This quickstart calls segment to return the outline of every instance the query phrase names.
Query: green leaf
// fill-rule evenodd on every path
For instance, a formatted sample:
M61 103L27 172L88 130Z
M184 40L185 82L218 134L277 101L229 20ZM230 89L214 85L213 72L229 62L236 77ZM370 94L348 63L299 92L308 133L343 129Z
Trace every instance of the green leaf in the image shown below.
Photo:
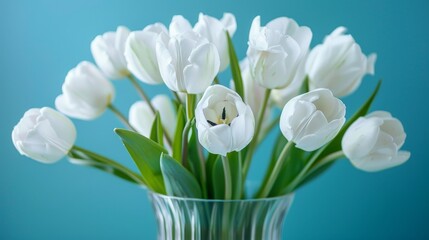
M206 165L207 187L207 194L209 199L213 199L214 197L214 193L213 184L212 179L213 181L212 173L213 175L213 167L216 161L216 160L220 158L219 155L215 154L209 153L206 161Z
M308 157L306 161L309 161L311 157L317 157L317 160L313 164L313 165L317 164L317 161L330 154L334 152L342 150L341 143L342 139L346 131L351 125L355 121L361 116L365 116L368 112L381 86L382 81L380 79L371 95L359 109L345 124L334 139L329 143L323 147L318 150L314 152ZM304 184L309 182L317 177L328 169L333 164L328 164L327 166L322 168L301 181L295 189L299 188Z
M197 138L197 132L195 124L195 121L193 121L189 133L190 135L188 145L188 158L189 168L200 184L202 186L203 194L206 195L206 176L205 163L205 159L202 159L202 152L200 152L198 139Z
M218 157L215 161L213 165L212 174L212 184L214 199L224 199L225 195L225 178L223 165L222 160L222 158Z
M234 151L235 152L231 152L227 155L230 167L231 174L232 188L232 199L240 199L242 195L242 189L243 185L242 182L243 178L242 173L242 166L241 161L239 158L239 153Z
M167 154L161 153L161 169L164 180L166 191L168 195L180 197L191 198L201 198L202 194L201 189L197 181L193 175L186 169L175 160Z
M86 154L73 150L68 153L70 163L77 165L92 167L110 174L132 183L139 184L143 184L143 179L136 173L132 172L132 174L125 171L113 164L109 164L104 161L100 160L98 157L90 156ZM114 161L109 159L108 159L108 161ZM102 157L106 159L108 158Z
M241 97L244 101L244 90L242 77L238 59L236 55L236 51L235 50L230 36L228 32L229 31L226 31L226 35L228 43L228 49L230 64L232 76L234 82L235 90Z
M306 157L308 153L304 151L293 146L289 153L285 158L284 163L280 170L281 174L279 174L268 196L276 196L281 195L280 193L299 173L304 167L308 160ZM265 175L262 186L266 185L270 176L283 148L288 142L286 138L285 138L280 132L275 142L274 148L272 152L271 160ZM262 187L258 190L262 192ZM260 195L259 191L257 194Z
M160 115L158 111L156 111L154 122L153 122L150 135L150 139L159 144L162 146L164 146L163 139L164 137L163 128Z
M164 183L160 167L160 158L162 153L168 153L162 146L155 142L135 132L123 129L115 129L116 134L120 136L122 140L124 145L140 171L149 189L158 193L165 194L165 190Z
M185 111L182 105L180 104L177 111L177 117L176 128L174 137L172 151L173 149L173 158L179 162L183 161L182 160L182 135L186 120Z

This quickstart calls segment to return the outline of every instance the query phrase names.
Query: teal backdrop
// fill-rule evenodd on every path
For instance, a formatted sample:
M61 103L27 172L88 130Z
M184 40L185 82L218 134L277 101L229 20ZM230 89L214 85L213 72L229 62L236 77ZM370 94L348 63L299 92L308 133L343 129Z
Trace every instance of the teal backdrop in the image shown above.
M136 31L149 24L159 21L167 25L174 14L181 14L194 23L201 12L220 18L223 12L231 12L237 17L238 29L233 40L240 58L245 56L249 27L255 15L261 15L263 24L276 17L287 16L296 19L299 24L311 27L313 36L312 47L321 42L324 36L340 25L346 26L367 54L373 52L378 54L375 77L366 77L356 93L344 99L349 115L363 102L381 77L384 82L372 110L386 109L403 122L407 135L404 149L411 151L411 158L404 166L377 173L368 173L357 170L345 159L339 162L321 177L298 191L284 227L284 239L428 239L429 197L428 177L429 173L428 149L429 31L429 1L373 1L245 0L223 1L193 0L120 1L84 0L65 1L55 0L1 0L0 5L0 91L1 108L0 141L0 239L155 239L156 227L152 210L145 191L133 185L96 170L72 165L65 159L53 165L44 165L19 155L13 146L10 135L13 127L29 107L54 106L54 99L61 91L61 86L67 72L81 60L92 60L89 44L97 34L116 29L117 25L125 25ZM121 126L111 113L107 112L95 121L74 121L78 130L77 144L102 153L135 168L112 128ZM114 81L117 92L116 105L125 113L138 96L127 81ZM258 179L267 162L266 154L259 150L252 167L251 178ZM163 87L145 86L150 95L166 91ZM261 146L262 151L270 151L272 136ZM228 71L220 76L223 83L229 82L229 75Z

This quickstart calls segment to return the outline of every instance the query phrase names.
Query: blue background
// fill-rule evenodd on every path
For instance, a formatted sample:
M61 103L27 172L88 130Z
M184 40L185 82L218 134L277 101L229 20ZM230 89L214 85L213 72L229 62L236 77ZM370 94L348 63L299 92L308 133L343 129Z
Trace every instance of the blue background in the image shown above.
M95 170L72 165L65 160L53 165L43 165L19 155L13 147L10 136L11 130L27 109L32 107L53 106L54 98L60 93L63 80L68 70L82 60L92 60L89 44L96 35L111 30L121 23L134 30L142 29L145 25L158 21L168 24L173 14L182 14L194 23L200 11L219 18L227 10L237 16L238 28L234 40L239 56L245 56L249 26L254 16L261 15L263 24L276 17L287 16L294 18L299 24L310 26L314 35L312 46L322 41L323 37L339 25L346 25L366 53L377 52L376 77L366 77L360 89L353 95L344 99L350 114L363 102L375 85L378 78L385 79L373 109L386 109L401 119L408 135L404 148L413 152L410 161L398 168L372 174L359 171L351 166L347 160L338 163L319 179L299 190L286 221L284 232L287 239L428 239L429 195L428 188L429 162L427 158L428 131L429 47L429 1L287 1L283 0L211 1L192 0L172 1L92 1L86 0L64 1L2 0L0 4L0 82L1 86L0 163L0 239L154 239L156 231L154 217L144 190ZM77 144L105 154L129 166L135 167L112 130L121 124L108 112L97 120L89 122L75 120L78 130ZM117 94L115 104L125 112L138 96L127 81L116 81ZM250 174L257 179L261 174L256 169L264 166L267 160L260 151ZM164 88L145 86L151 96ZM224 73L221 77L224 83L230 78ZM262 145L269 150L270 143Z

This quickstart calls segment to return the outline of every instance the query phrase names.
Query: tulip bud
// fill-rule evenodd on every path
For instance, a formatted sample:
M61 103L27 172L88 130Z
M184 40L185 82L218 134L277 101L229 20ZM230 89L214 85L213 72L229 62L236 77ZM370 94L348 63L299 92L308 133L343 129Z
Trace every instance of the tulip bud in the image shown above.
M260 27L260 17L257 16L252 23L249 35L249 46L247 51L247 55L251 67L252 73L261 86L271 89L278 88L283 88L289 85L295 77L298 67L308 51L312 36L311 30L307 27L301 27L292 19L284 17L275 19L270 22L264 27Z
M331 91L327 89L317 89L293 98L284 106L280 120L280 127L281 131L288 141L291 141L295 143L297 147L306 151L312 151L321 147L333 139L337 134L345 122L345 106L342 101L335 97L333 95Z
M61 112L71 117L72 117L84 120L91 120L96 118L102 114L113 100L114 99L115 91L113 85L105 77L96 66L89 62L83 61L76 66L76 67L69 71L62 86L62 94L57 97L55 101L56 108Z
M123 26L119 26L115 32L107 32L102 35L98 35L91 43L91 51L94 59L98 66L108 78L113 79L120 79L125 77L130 74L127 68L127 65L124 54L125 48L125 43L130 32L129 29Z
M235 92L221 85L214 85L207 88L203 96L196 106L195 113L196 125L198 132L198 137L202 146L212 153L226 156L227 152L239 151L249 144L254 134L255 122L251 108L243 102L240 96Z
M65 156L73 146L76 139L76 130L74 124L64 115L48 107L40 108L35 108L29 109L14 128L12 132L12 138L14 146L19 152L19 153L42 163L53 163L59 160Z
M161 32L167 33L167 29L163 24L159 23L155 23L146 27L141 31L135 31L130 34L126 42L125 47L125 57L128 64L128 68L130 72L143 82L149 84L159 84L163 82L161 75L160 75L158 63L156 55L156 40Z
M146 137L150 137L151 130L155 117L155 116L146 101L138 101L132 105L129 111L129 121L132 126L141 134ZM155 109L159 112L161 119L162 124L166 133L170 138L174 138L175 130L176 126L175 125L176 114L174 106L172 102L168 96L164 95L156 95L151 101L151 103Z
M348 95L355 91L359 86L365 74L374 74L374 66L376 59L376 54L370 54L368 57L363 54L360 47L355 41L351 35L345 35L346 28L342 27L338 27L329 35L325 39L323 43L316 46L310 53L306 65L306 72L309 77L309 83L310 89L323 88L327 88L331 90L335 96L340 97Z
M186 92L192 94L198 94L204 92L207 87L210 86L219 70L219 55L216 47L205 38L192 31L189 31L170 38L167 34L161 33L157 40L156 51L161 75L167 87L176 92Z
M236 28L236 23L234 15L229 13L224 13L223 17L219 20L213 17L200 13L198 21L194 27L194 31L198 33L207 38L209 42L213 43L219 51L220 61L220 71L225 70L229 63L228 43L227 41L226 32L227 30L231 38L235 32Z
M392 117L390 113L382 111L377 111L370 114L365 117L361 117L354 122L347 130L342 140L342 148L344 153L354 166L359 169L370 172L378 171L397 166L407 161L410 157L410 152L406 151L400 151L400 149L404 143L406 136L401 122L397 119Z

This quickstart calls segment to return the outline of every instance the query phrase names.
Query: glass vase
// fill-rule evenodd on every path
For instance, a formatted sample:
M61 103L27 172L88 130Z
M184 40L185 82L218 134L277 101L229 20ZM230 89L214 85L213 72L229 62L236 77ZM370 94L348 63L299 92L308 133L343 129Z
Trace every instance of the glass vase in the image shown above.
M283 225L288 209L292 202L294 194L290 194L278 197L258 199L229 200L199 199L183 198L163 195L155 193L149 191L148 194L154 210L158 227L157 232L157 240L229 240L274 240L281 239Z

